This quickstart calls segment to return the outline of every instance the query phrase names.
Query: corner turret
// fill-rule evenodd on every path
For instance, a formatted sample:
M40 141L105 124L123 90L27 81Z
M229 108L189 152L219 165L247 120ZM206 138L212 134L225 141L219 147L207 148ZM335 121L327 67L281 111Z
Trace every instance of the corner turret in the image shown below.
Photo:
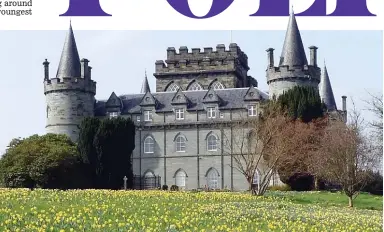
M274 49L270 47L267 51L268 55L268 66L266 72L267 82L269 86L269 91L270 97L280 95L284 92L296 86L311 86L317 89L320 81L321 70L317 65L317 47L313 46L310 47L310 62L309 66L308 63L300 33L296 20L295 15L292 13L289 20L284 43L279 62L279 66L275 68L274 61Z
M49 62L45 59L44 66L44 93L46 97L47 108L46 113L47 120L46 129L46 133L65 134L74 141L78 140L79 126L84 117L94 116L94 108L96 89L96 82L91 79L91 67L88 66L89 61L85 59L80 60L73 31L71 24L64 43L64 44L57 72L56 77L51 79L49 77Z
M326 106L328 111L333 111L337 110L337 108L333 92L327 69L326 65L324 63L324 69L321 76L321 80L319 86L319 92L321 100Z

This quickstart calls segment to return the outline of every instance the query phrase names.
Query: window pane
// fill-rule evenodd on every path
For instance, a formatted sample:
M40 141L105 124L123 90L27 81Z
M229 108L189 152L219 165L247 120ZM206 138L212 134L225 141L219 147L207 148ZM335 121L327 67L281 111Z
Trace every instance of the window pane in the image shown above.
M215 169L211 169L207 175L207 182L208 188L213 189L217 189L219 188L218 181L219 177L218 179L218 174L216 170Z
M176 175L176 185L179 187L185 187L186 185L186 175L184 171L179 171Z

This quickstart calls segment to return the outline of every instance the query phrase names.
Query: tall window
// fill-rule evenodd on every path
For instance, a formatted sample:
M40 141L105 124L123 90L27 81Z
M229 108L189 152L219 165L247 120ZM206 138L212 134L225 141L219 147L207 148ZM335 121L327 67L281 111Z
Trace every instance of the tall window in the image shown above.
M192 91L196 91L204 89L196 82L193 82L188 88L188 90Z
M186 141L185 137L181 136L178 136L176 139L176 152L185 152L186 148Z
M113 118L118 117L118 112L110 112L109 114L109 118Z
M178 108L180 109L176 109L175 112L176 116L176 120L183 120L184 118L184 109L182 108Z
M181 188L185 188L186 186L186 174L183 170L179 170L176 174L175 179L176 179L175 181L177 186Z
M211 86L211 88L216 89L225 89L224 85L221 83L217 81L215 81Z
M152 111L144 111L144 121L152 121Z
M218 189L219 187L219 176L217 170L213 168L211 168L207 174L207 185L209 189Z
M173 83L171 84L167 87L166 92L177 92L179 88L179 86Z
M207 114L208 118L216 118L216 111L215 107L208 107L207 110Z
M148 136L144 141L144 153L154 153L154 139L152 137Z
M249 105L248 108L248 115L251 116L257 116L257 114L256 105Z
M217 151L217 137L213 134L212 134L208 136L207 141L207 147L208 151Z

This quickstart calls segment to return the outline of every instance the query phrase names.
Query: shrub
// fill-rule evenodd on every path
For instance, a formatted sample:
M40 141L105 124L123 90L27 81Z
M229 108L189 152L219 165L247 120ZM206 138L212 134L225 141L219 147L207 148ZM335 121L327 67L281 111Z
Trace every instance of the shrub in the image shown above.
M172 185L170 189L172 191L179 191L179 187L176 185Z
M163 185L162 188L162 190L166 190L164 191L168 190L168 185Z
M383 176L378 172L372 173L374 172L369 172L369 174L366 186L362 189L363 192L367 192L372 194L375 195L383 195Z
M289 185L285 184L281 185L278 185L269 187L268 190L273 191L291 191L291 189Z
M291 189L295 191L309 191L313 189L314 180L314 176L308 173L296 173L290 177L287 182Z

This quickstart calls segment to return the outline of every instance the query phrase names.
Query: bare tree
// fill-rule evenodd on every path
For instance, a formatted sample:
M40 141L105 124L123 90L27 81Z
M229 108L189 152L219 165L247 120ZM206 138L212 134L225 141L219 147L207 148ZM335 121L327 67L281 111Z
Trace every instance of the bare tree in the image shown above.
M233 168L237 169L246 179L249 185L249 190L256 195L264 195L268 187L273 176L277 174L277 169L282 165L293 164L303 157L310 148L310 146L314 129L313 125L291 120L283 114L279 114L280 111L273 104L269 104L267 111L264 107L264 111L259 117L253 118L246 118L238 117L240 119L231 123L232 131L231 136L224 136L225 144L231 148L225 150L231 153L234 161ZM255 186L254 181L257 172L259 175L259 183Z
M321 140L321 144L317 152L317 154L312 157L312 166L316 174L328 181L340 185L343 191L347 196L349 200L349 206L353 208L353 201L358 195L361 190L366 184L367 180L368 170L372 170L375 166L378 157L377 153L372 152L372 147L369 143L363 132L365 125L360 112L356 110L356 109L353 103L353 109L350 114L350 122L346 124L340 121L330 121L328 126L324 129L324 134Z
M375 129L382 137L383 129L383 96L378 94L370 94L369 92L370 98L369 100L365 100L365 102L367 105L367 109L373 113L376 118L377 119L369 123L372 128Z

